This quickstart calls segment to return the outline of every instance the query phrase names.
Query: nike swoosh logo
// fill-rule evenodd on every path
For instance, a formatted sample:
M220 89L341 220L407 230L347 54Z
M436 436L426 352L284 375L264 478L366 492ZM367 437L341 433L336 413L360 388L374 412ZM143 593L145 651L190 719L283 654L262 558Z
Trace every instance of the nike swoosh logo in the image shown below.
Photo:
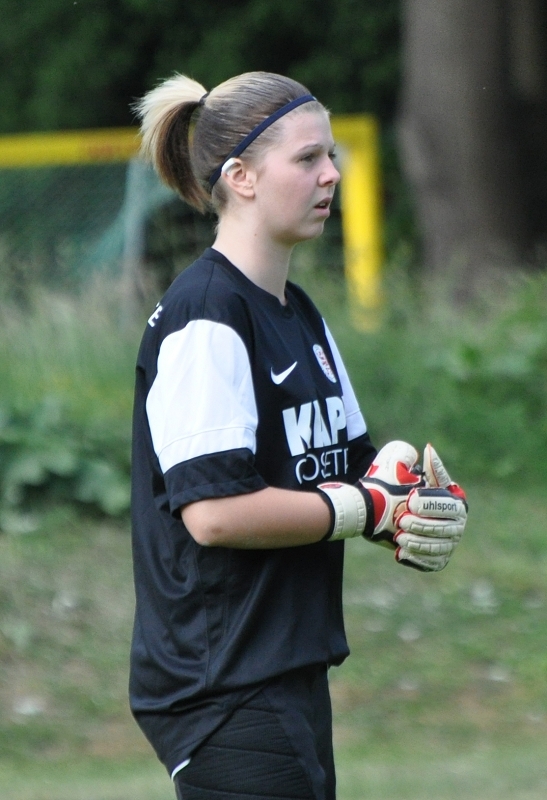
M273 367L271 370L271 378L274 384L278 385L282 383L290 374L294 370L297 365L297 360L291 366L284 371L278 374L274 374Z

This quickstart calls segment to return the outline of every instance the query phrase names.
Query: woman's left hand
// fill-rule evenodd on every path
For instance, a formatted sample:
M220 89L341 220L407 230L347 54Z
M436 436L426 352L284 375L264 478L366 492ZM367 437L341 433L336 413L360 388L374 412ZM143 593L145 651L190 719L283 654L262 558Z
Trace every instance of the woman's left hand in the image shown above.
M398 547L396 557L399 562L423 571L439 571L446 566L465 529L468 509L465 493L449 476L440 458L432 446L428 443L424 452L424 475L426 486L412 489L405 503L405 508L396 520L397 531L394 536L394 542Z

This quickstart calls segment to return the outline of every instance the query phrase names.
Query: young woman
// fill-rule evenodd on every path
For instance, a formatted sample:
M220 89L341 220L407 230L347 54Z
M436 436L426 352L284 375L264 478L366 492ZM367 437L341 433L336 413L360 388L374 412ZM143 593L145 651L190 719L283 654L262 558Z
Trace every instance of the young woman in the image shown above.
M283 76L248 72L210 90L179 74L148 93L139 104L144 155L152 160L161 178L197 209L214 208L219 219L214 246L176 278L148 321L138 358L134 421L133 474L133 533L136 611L131 660L130 696L132 712L174 780L180 800L334 799L335 783L327 670L348 656L342 616L343 538L361 535L392 547L398 561L427 571L443 568L465 525L465 501L431 447L425 448L425 478L416 467L418 453L404 442L392 442L376 454L339 353L325 323L305 292L286 280L293 246L322 233L339 177L328 113L304 86Z

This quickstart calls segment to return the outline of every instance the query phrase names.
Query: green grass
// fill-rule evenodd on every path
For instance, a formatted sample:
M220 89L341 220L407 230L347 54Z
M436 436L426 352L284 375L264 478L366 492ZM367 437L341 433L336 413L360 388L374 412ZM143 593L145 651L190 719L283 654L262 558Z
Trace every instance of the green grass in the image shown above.
M158 762L149 757L143 757L130 759L122 757L117 759L81 758L18 764L0 764L0 790L5 800L174 800L173 787L165 771Z
M471 514L468 530L450 565L441 574L425 575L396 565L389 552L359 540L349 542L345 589L346 621L352 656L331 674L340 800L539 800L547 792L547 696L544 688L547 663L547 549L543 543L547 500L540 490L510 493L494 484L470 487ZM31 535L0 537L0 797L7 800L173 800L170 781L130 717L126 702L127 658L133 608L129 538L126 524L81 520L66 508L46 515L42 528Z
M46 397L60 398L69 419L89 422L89 418L125 424L131 412L132 395L130 389L133 380L135 359L140 335L145 319L140 319L130 324L122 320L123 297L120 283L99 275L74 295L63 295L38 287L29 292L29 296L23 305L0 302L0 367L2 378L0 389L0 404L10 404L21 410L31 410Z
M364 798L375 800L544 800L547 788L547 771L544 765L545 743L543 739L528 746L513 742L508 745L495 745L454 754L432 748L413 757L396 752L385 753L374 757L363 756L356 751L338 760L338 800L356 800Z
M545 539L547 459L547 280L516 275L513 284L463 312L444 301L442 287L427 293L401 274L388 276L388 298L381 326L359 334L349 327L341 280L315 274L302 258L296 280L305 283L324 311L342 351L376 444L402 437L422 447L430 438L453 475L468 489L471 512L468 530L450 566L439 575L425 575L397 566L388 552L360 541L349 542L345 589L346 621L352 656L331 675L340 800L539 800L547 795L547 690L547 550ZM30 293L25 307L0 306L0 522L5 532L0 538L0 798L7 800L173 800L172 786L128 712L127 663L133 604L129 537L125 509L134 361L143 320L130 324L120 314L119 286L97 282L78 297L62 297L39 290Z
M543 755L547 742L547 700L545 682L547 663L546 593L547 551L544 542L545 497L539 490L522 496L484 485L470 490L471 517L467 533L449 568L437 575L421 575L383 563L382 555L349 542L349 567L346 583L346 618L353 655L333 679L333 694L338 711L337 733L340 780L344 800L361 796L376 798L508 798L545 796L547 769Z

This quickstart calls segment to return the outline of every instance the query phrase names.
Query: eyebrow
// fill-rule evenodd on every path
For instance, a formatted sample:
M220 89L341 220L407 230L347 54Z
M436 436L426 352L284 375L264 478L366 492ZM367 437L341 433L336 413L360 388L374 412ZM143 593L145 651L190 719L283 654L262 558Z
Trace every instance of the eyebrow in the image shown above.
M297 154L310 150L325 149L323 143L315 141L302 146L297 150ZM337 147L337 143L334 141L332 141L326 149L330 151Z

